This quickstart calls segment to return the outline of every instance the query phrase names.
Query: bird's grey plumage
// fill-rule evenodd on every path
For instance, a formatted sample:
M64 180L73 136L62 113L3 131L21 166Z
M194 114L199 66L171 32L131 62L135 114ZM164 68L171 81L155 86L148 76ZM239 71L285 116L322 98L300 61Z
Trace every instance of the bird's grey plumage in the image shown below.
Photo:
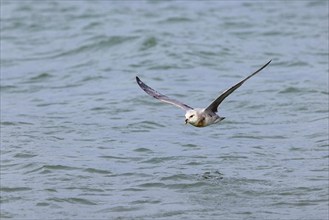
M206 108L202 109L196 108L195 109L179 101L170 98L156 91L144 83L136 75L136 80L139 86L149 95L163 102L171 104L176 106L186 111L185 118L185 123L189 123L197 127L204 127L221 121L225 118L215 114L218 110L218 106L222 103L222 101L238 88L246 81L266 67L273 60L271 60L256 71L247 77L225 91Z
M155 98L163 102L171 104L183 109L184 110L189 110L193 109L193 108L185 104L174 99L172 99L156 91L150 87L148 86L139 79L140 78L136 76L136 80L138 84L146 93Z
M225 98L227 97L238 88L246 81L253 76L259 72L263 69L268 65L269 65L272 60L270 60L270 61L253 73L230 88L225 91L215 100L205 109L213 112L217 112L218 111L218 107Z

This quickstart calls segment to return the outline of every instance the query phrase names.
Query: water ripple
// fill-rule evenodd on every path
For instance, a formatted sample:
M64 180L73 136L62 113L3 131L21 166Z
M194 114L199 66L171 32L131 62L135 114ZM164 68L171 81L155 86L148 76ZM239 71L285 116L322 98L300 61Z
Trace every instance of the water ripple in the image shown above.
M73 219L215 219L219 216L229 219L326 219L328 215L328 66L327 35L328 1L274 1L269 4L264 1L213 1L209 4L201 1L182 2L162 1L97 1L56 1L34 4L28 1L1 1L1 8L1 170L1 218ZM201 129L183 125L184 112L149 97L136 85L135 76L139 75L161 92L198 107L206 106L217 95L269 59L273 62L258 75L246 83L223 102L218 112L227 118L220 124Z

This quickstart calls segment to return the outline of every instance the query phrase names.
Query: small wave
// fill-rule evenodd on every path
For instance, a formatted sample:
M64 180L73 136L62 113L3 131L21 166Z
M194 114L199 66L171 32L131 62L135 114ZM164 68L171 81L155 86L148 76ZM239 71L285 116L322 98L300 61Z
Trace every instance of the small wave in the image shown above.
M18 153L13 156L16 158L32 158L38 155L35 154L25 153Z
M10 126L17 125L17 123L5 121L0 123L2 124L0 125L6 126Z
M128 128L133 129L132 132L148 132L149 130L153 130L154 128L165 127L165 126L155 122L151 121L143 121L141 122L128 124Z
M195 181L197 182L185 183L181 183L169 184L168 183L167 188L172 189L182 189L184 190L194 188L198 188L198 189L203 186L208 186L209 184L207 182L203 181Z
M115 207L103 209L101 210L96 211L99 212L106 212L104 213L113 212L125 212L137 210L142 209L138 207L126 206L115 206Z
M131 204L157 204L161 203L161 200L147 199L140 200L142 199L139 200L133 201L132 200Z
M6 187L2 186L0 189L1 192L12 192L23 191L27 191L32 190L32 188L26 187Z
M53 171L54 170L76 170L80 168L71 167L69 166L59 165L44 165L42 166L27 172L25 173L32 173L37 172L45 174L43 173L49 173Z
M138 185L138 187L145 188L160 188L158 187L162 188L166 187L166 184L159 182L154 182L152 183L145 183Z
M150 37L146 39L142 42L142 44L140 50L142 51L155 47L157 44L157 39L154 37Z
M236 138L251 139L262 139L262 138L258 136L245 135L241 135L237 134L239 135L233 135L232 138Z
M57 58L61 57L75 55L75 54L84 53L93 50L97 50L101 49L108 48L119 45L128 41L134 40L138 38L139 37L132 36L126 37L128 36L113 36L109 37L101 37L101 39L99 40L94 40L92 43L83 45L77 48L72 49L55 55L48 58Z
M30 78L30 81L43 81L45 80L53 77L54 76L48 73L42 73L40 74L39 74Z
M142 163L158 164L164 162L175 160L178 158L175 157L155 157L142 161Z
M111 174L113 173L107 170L104 170L92 168L88 168L83 171L85 171L89 173L93 173L104 174Z
M50 206L50 203L43 202L39 202L35 205L38 206L42 206L40 207L45 206Z
M1 93L2 92L9 91L16 89L18 87L11 85L1 85L0 88Z
M200 148L200 146L195 144L182 144L182 147L193 148Z
M278 92L283 94L287 93L298 93L302 92L302 90L298 88L294 87L289 87L284 89Z
M161 24L168 24L172 23L170 24L179 23L188 23L193 21L194 20L184 17L170 17L166 19L158 22Z
M164 181L171 180L175 181L180 180L185 180L190 179L190 176L185 174L173 174L175 175L171 175L166 177L162 177L161 180Z
M43 169L56 170L75 170L79 168L77 168L68 166L60 165L46 165L42 167Z
M49 198L48 201L53 201L63 203L67 202L66 203L76 204L87 205L97 205L97 203L91 201L86 199L73 197L71 198Z
M82 82L94 81L105 80L106 78L102 76L86 76L88 77L84 77L81 81Z
M145 148L141 147L143 148L138 148L133 151L138 152L149 153L153 153L153 151L147 148Z

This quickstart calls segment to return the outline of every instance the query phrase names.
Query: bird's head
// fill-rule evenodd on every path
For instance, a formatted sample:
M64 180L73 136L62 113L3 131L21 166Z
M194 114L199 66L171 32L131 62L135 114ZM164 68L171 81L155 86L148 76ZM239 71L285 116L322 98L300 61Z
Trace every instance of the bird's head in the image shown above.
M192 109L193 110L188 110L185 115L185 124L187 124L188 123L193 125L197 123L198 119L198 112L196 110Z

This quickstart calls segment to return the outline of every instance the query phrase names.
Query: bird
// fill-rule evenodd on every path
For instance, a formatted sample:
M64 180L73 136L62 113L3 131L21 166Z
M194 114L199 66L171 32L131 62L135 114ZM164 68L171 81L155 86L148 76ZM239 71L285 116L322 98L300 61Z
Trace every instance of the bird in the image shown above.
M271 63L272 60L269 60L266 64L245 78L226 90L213 101L208 107L204 108L193 108L188 105L176 100L169 97L158 92L147 85L136 75L136 80L141 89L143 90L149 95L165 103L171 104L182 109L186 111L185 116L185 124L190 124L196 127L205 127L214 124L218 123L225 119L225 117L222 117L217 114L219 105L223 102L223 100L227 97L237 89L245 82L250 78L258 73Z

